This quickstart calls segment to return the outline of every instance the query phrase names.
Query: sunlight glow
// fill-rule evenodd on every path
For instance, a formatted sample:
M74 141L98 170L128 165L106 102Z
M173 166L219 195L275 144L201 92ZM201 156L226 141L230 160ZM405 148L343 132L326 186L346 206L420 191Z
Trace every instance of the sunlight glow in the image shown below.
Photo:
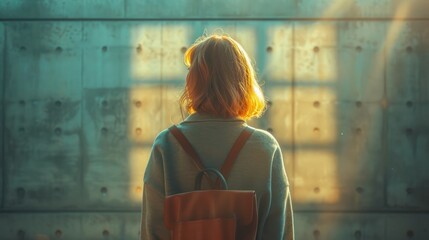
M134 202L139 202L141 201L143 186L143 179L144 171L143 171L146 167L149 159L151 147L134 147L130 149L128 162L129 162L130 169L129 174L130 172L129 187L129 198Z
M278 26L267 29L267 46L259 46L262 47L266 47L267 55L267 62L263 74L267 79L275 81L292 81L293 77L293 47L293 40L292 38L293 34L293 30L292 25L285 25L281 26Z
M306 23L296 25L295 32L295 71L295 79L297 82L304 81L314 81L329 82L337 79L338 68L337 47L337 42L336 23L323 22L321 23L314 23L310 24Z
M337 203L340 197L340 187L338 181L338 177L337 160L334 151L330 150L313 150L304 149L300 150L297 150L296 155L295 167L294 190L294 199L301 203Z

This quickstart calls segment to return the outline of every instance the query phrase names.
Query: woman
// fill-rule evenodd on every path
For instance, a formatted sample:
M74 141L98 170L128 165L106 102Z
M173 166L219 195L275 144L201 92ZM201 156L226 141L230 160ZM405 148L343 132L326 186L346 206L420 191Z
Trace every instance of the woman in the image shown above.
M205 167L220 169L229 150L243 129L247 127L246 120L260 116L266 107L264 97L256 79L255 73L248 55L240 45L230 37L223 35L212 35L198 40L185 53L184 60L189 69L186 79L186 86L180 101L190 114L184 121L177 125L179 129L187 138L202 160ZM278 239L294 239L293 218L291 200L288 181L279 144L271 134L263 130L256 128L240 152L230 172L228 179L228 185L230 189L246 190L255 190L257 199L258 217L257 239L273 240ZM164 130L156 138L153 145L151 155L145 172L141 226L141 239L170 239L170 234L163 224L163 203L166 196L194 190L194 180L199 171L174 137L168 130Z

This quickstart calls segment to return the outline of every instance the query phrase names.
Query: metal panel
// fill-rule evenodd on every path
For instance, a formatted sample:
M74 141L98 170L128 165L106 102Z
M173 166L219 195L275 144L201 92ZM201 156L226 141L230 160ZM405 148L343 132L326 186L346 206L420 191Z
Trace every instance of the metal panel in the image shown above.
M384 237L385 233L385 220L383 215L379 214L364 214L356 213L358 214L342 213L297 213L295 216L295 233L296 239L334 240L349 239L372 239L376 240L389 239Z
M389 106L388 111L388 136L387 145L388 149L387 182L387 200L389 207L408 207L429 209L429 189L428 185L429 179L427 172L429 165L428 161L429 151L429 104L415 104L412 106L401 105L397 104Z
M5 206L9 209L44 209L75 208L79 205L80 193L80 123L81 55L81 51L79 47L81 36L79 23L9 23L7 27L6 50L6 89L5 145L6 173Z
M83 119L84 124L83 128L85 137L84 176L84 187L85 193L84 206L94 209L140 209L142 178L153 140L160 131L161 117L161 88L156 86L144 86L131 89L89 89L85 90L84 112Z
M159 84L161 77L161 61L162 55L161 32L161 23L157 22L138 23L134 22L84 22L84 39L85 45L83 63L83 79L85 88L105 88L126 87L148 83L155 84Z
M422 21L420 22L393 22L388 25L388 33L385 40L388 42L387 55L386 75L387 81L387 94L389 102L393 102L410 105L423 101L429 101L429 69L426 67L429 60L429 31L428 27L429 21Z
M82 13L84 9L83 1L81 0L76 1L62 0L30 0L32 1L24 0L2 0L0 3L0 16L4 18L19 18L23 19L30 18L77 18L82 17Z

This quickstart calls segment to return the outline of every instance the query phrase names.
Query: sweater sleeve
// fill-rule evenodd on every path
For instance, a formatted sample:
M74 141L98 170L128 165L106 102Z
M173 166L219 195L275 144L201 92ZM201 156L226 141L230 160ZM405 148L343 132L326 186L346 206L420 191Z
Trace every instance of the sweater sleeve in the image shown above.
M142 201L141 221L140 236L140 240L169 239L169 231L165 226L163 220L164 200L165 196L164 185L164 178L163 161L162 156L158 149L154 146L152 149L144 177L144 185Z
M262 235L262 239L279 240L294 240L294 227L293 212L290 192L289 189L289 184L284 165L281 151L279 146L274 154L271 170L271 179L270 204Z

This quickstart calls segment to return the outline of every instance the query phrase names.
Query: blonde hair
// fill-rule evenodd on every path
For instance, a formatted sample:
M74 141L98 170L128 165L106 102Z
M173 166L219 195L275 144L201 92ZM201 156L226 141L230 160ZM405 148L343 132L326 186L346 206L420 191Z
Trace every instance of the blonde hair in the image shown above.
M255 72L249 57L241 45L229 36L216 34L200 38L185 52L184 61L189 70L186 79L186 85L183 93L180 99L180 102L190 114L195 112L212 114L226 118L231 117L238 117L244 119L249 119L253 117L260 117L265 109L265 100L261 89L257 81Z

